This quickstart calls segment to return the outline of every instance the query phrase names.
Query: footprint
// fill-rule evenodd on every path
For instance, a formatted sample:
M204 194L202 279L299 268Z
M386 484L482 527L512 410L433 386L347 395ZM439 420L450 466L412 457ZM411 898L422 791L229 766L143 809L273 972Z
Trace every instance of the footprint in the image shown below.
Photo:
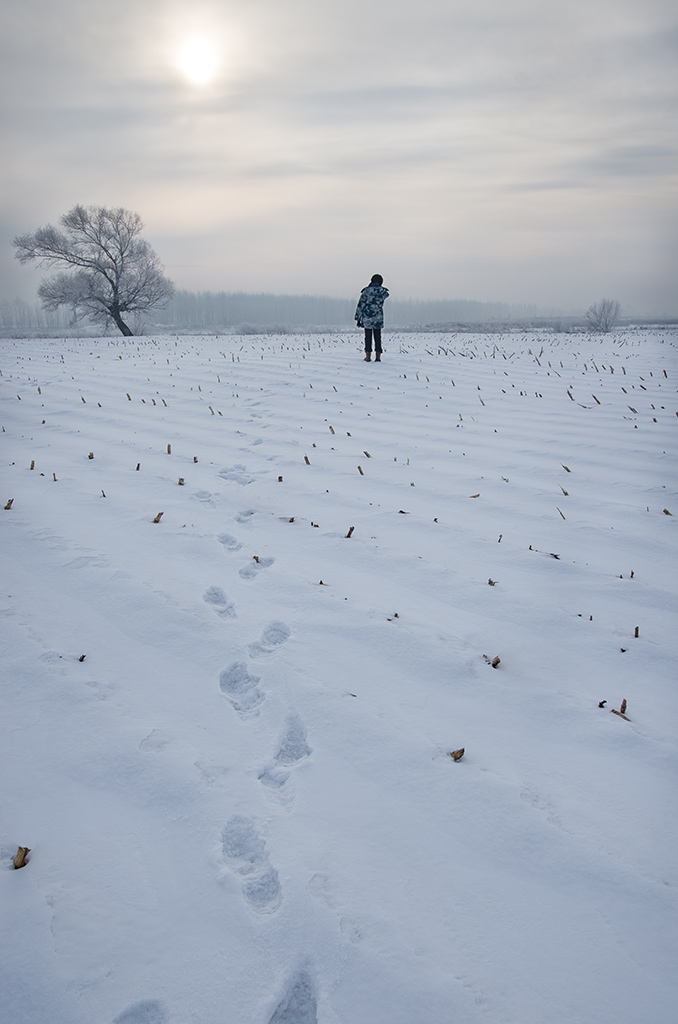
M235 515L236 521L243 524L248 523L251 519L251 517L255 515L257 510L249 509Z
M253 579L262 569L270 567L275 561L275 558L271 557L265 557L253 556L252 562L244 567L239 571L239 575L244 579Z
M233 870L243 878L242 889L244 897L254 912L269 914L275 912L281 904L282 896L277 872L270 864L266 851L265 843L259 835L252 821L244 816L237 815L232 817L222 831L222 847L224 858L234 864Z
M254 658L261 657L271 653L275 648L286 642L290 635L290 629L286 624L280 621L274 621L264 628L261 641L256 641L249 645L249 649L250 655Z
M193 497L203 504L206 507L212 508L216 506L212 495L209 491L201 490L194 493Z
M234 552L240 549L243 545L233 536L227 533L218 535L217 540L223 545L226 550Z
M264 785L274 790L281 791L290 778L290 772L283 769L272 766L263 770L258 780Z
M340 918L340 928L342 933L351 943L356 944L360 943L363 938L363 934L359 928L351 921L345 917Z
M201 775L203 780L207 786L213 786L224 779L229 773L229 769L224 766L216 764L201 762L195 762L194 765Z
M320 873L315 873L308 883L308 887L314 897L325 903L328 907L333 908L335 904L331 882L328 876Z
M227 669L223 670L220 676L220 687L235 709L244 719L258 714L257 708L263 699L263 694L257 689L258 677L250 676L245 662L234 662Z
M155 729L147 736L142 740L139 746L140 750L146 752L158 752L171 743L171 739L166 733L159 729Z
M218 476L226 480L232 481L242 486L245 486L253 482L254 478L248 472L246 466L237 463L235 466L223 469L218 472Z
M101 568L106 568L110 564L107 558L103 555L95 555L91 556L80 556L65 564L62 568L69 569L78 569L90 566Z
M288 768L297 764L313 752L307 743L307 736L305 728L297 714L291 714L287 719L285 731L281 739L278 751L273 764L265 768L259 776L260 783L277 792L281 799L289 803L293 798L293 793L284 792L283 788L287 785L291 774Z
M90 689L93 697L98 700L107 700L109 696L114 690L114 686L109 683L101 683L95 680L88 680L83 684Z
M166 1024L168 1017L165 1007L161 1002L155 1001L145 1001L134 1004L117 1017L112 1024Z
M235 618L236 614L234 606L229 602L225 593L220 587L215 586L208 588L203 596L203 600L212 606L216 614L224 618Z
M317 1024L317 1000L312 979L307 971L302 971L297 974L284 998L279 1004L268 1024Z
M276 764L288 766L295 765L313 752L306 742L307 736L305 728L298 715L290 714L287 719L285 732L281 741L279 749L275 759Z
M564 831L568 831L561 820L554 814L552 804L540 795L528 789L523 789L520 794L522 800L527 802L535 808L546 815L546 819L548 823Z
M60 661L69 660L69 661L74 660L73 656L67 655L65 659L63 655L56 651L52 651L50 650L39 656L39 661L51 664L56 664Z

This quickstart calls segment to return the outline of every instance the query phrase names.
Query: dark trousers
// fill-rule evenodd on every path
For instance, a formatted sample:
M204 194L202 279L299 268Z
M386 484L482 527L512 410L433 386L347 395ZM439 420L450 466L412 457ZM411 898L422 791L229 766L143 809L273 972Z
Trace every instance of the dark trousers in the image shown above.
M375 352L381 354L382 350L381 339L381 329L377 328L372 329L368 328L365 328L365 351L370 354L372 350L372 337L374 337Z

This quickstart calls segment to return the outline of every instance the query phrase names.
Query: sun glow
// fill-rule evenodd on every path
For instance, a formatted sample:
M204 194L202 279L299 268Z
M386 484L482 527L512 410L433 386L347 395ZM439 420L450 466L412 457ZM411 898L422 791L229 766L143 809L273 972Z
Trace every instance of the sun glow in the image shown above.
M179 48L177 56L177 66L186 79L195 85L205 85L212 81L217 76L220 67L219 54L215 45L206 36L194 36L185 40Z

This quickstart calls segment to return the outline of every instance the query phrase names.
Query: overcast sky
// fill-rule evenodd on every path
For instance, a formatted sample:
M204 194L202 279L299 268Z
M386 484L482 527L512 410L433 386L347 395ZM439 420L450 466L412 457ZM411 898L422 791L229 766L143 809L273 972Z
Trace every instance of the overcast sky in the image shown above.
M0 208L0 297L32 297L43 272L17 264L10 245L13 236L52 222L77 203L127 207L141 214L150 240L177 286L194 290L263 291L352 296L378 271L397 297L498 300L576 312L603 296L617 298L628 312L678 313L676 161L678 146L676 69L678 18L675 0L259 0L4 0L0 66L2 93L2 158Z

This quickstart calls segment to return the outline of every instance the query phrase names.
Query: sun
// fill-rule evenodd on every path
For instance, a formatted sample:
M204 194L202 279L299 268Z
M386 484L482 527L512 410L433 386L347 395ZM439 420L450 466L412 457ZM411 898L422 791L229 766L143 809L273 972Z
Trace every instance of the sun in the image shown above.
M179 70L188 81L195 85L201 86L212 82L219 72L220 66L219 53L216 46L206 36L193 36L184 40L178 49L176 63Z

